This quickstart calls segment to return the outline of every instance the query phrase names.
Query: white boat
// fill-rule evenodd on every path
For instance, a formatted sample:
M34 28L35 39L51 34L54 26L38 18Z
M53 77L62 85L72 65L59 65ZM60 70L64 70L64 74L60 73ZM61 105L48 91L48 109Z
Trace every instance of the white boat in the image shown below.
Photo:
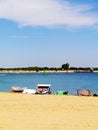
M10 92L22 93L24 90L25 89L27 89L25 87L21 87L11 86L10 88Z
M25 94L35 94L36 92L36 90L34 89L26 89L28 88L24 89L22 93Z
M36 87L36 94L50 94L51 93L50 88L51 85L49 84L38 84Z

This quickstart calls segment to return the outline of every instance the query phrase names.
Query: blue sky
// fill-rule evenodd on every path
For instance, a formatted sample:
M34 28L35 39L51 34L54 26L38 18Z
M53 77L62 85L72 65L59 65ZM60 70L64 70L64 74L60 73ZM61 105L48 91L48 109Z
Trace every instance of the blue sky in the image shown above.
M13 0L0 0L0 67L25 67L38 66L42 67L46 66L51 67L61 67L61 65L65 63L69 63L71 68L72 66L77 67L98 67L98 10L98 1L96 0L58 0Z

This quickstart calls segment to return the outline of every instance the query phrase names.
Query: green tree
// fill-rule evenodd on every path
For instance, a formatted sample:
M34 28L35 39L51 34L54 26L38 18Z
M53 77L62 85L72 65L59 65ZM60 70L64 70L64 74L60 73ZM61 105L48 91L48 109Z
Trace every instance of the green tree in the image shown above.
M63 64L61 68L64 70L68 70L69 68L69 63L65 63L67 64Z

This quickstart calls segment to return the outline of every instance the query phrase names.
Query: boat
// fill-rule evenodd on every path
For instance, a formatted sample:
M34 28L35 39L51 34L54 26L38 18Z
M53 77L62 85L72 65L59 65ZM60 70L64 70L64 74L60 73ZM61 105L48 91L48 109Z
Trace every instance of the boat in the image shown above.
M25 87L21 87L11 86L10 88L10 92L23 93L24 89L27 89Z
M36 93L36 89L29 89L25 88L22 93L25 94L35 94Z
M91 90L83 89L77 89L77 95L80 96L93 96L93 92Z
M50 87L52 85L48 84L38 84L36 87L36 94L51 94Z

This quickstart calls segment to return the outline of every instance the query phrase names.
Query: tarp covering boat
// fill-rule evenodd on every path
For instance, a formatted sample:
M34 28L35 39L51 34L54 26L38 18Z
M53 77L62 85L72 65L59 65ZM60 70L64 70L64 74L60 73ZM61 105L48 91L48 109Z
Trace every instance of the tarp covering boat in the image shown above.
M64 95L68 95L68 91L57 91L56 94L60 96Z

